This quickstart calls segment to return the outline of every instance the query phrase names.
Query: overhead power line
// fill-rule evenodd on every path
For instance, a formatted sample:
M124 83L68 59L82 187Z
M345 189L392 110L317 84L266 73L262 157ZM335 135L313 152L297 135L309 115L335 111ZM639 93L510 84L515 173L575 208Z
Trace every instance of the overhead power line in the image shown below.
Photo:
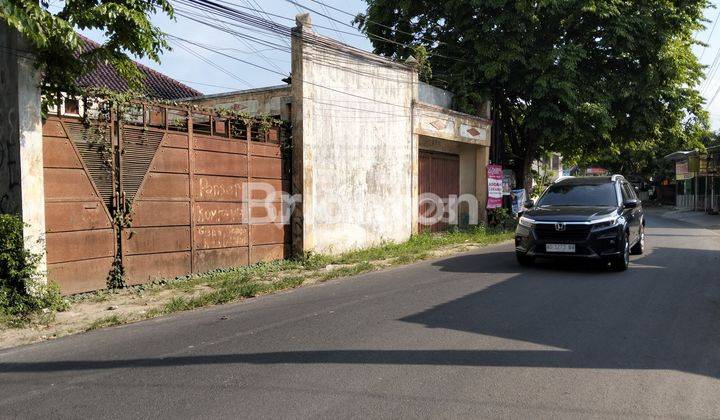
M170 35L168 36L173 40L180 41L192 45L206 49L211 52L242 63L285 77L289 77L289 74L276 71L258 64L236 57L227 54L216 50L207 48L203 44L190 40ZM305 81L307 84L337 93L355 98L400 108L408 108L410 107L399 104L380 100L373 98L355 94L346 91L333 88L320 83Z
M291 22L295 22L296 19L268 12L261 8L250 7L232 3L228 1L221 0L217 0L218 2L243 9L260 13L268 17L268 19L271 17ZM347 31L338 28L334 21L329 21L332 25L332 27L316 23L313 23L313 27L319 28L335 32L340 34L353 36L365 39L368 37L357 28L353 27L356 31ZM340 39L343 43L344 40Z
M299 31L294 31L288 26L224 5L212 0L174 0L177 2L192 7L199 12L207 12L215 18L220 18L228 25L209 22L207 17L202 17L187 15L201 23L215 28L220 31L226 32L239 33L248 38L254 38L258 42L268 43L268 41L234 30L230 26L242 25L274 35L289 37L298 37L313 46L312 53L319 53L315 59L319 61L331 61L326 64L342 68L342 61L336 53L349 54L361 53L353 47L325 38ZM354 105L371 104L376 104L374 109L381 113L385 111L376 105L382 105L409 110L410 106L403 103L394 102L394 98L377 98L355 94L342 87L332 87L319 82L304 80L306 84L355 99ZM187 49L190 45L202 48L206 51L285 77L289 75L285 72L278 71L242 58L228 54L205 44L174 36L169 36L172 41L184 43ZM376 63L386 66L401 66L401 64L391 62L381 57L362 52L360 56L369 63ZM401 77L389 79L396 83L408 83ZM348 67L348 71L363 72L354 65ZM333 51L332 55L324 55L322 50ZM367 74L368 77L382 77L382 75ZM277 48L279 44L269 43ZM330 59L335 56L339 59Z
M345 41L342 35L338 29L336 23L332 20L328 20L328 21L337 35L340 41L345 42ZM326 5L322 3L321 4L321 8L322 7L324 12L329 15L330 13Z
M173 36L169 35L170 38L179 41L205 49L214 53L236 61L267 71L284 77L288 77L288 74L283 72L274 70L264 66L254 63L250 61L233 56L217 50L211 49L206 46L208 44L203 44L183 38Z
M204 25L232 35L236 35L260 44L266 47L288 52L291 50L283 45L278 44L259 38L225 27L216 24L207 20L207 18L195 16L193 15L180 12L176 12L177 15L196 22Z
M214 68L224 73L230 77L248 86L249 87L253 87L253 85L241 78L237 76L232 72L213 62L209 60L187 46L180 43L174 43L178 46L197 58L202 61Z
M713 23L713 25L711 31L703 48L702 52L700 56L701 61L703 57L709 44L718 22L719 19L720 21L720 10Z
M206 12L225 17L231 20L236 21L271 34L289 37L294 35L289 27L271 20L265 19L259 16L241 11L234 7L230 7L219 3L217 1L223 2L223 0L211 1L213 0L173 0L176 2L187 5ZM293 0L285 0L288 2L353 29L358 30L353 26L318 11L303 5ZM407 48L412 48L412 45L405 44L367 32L365 34L371 38L378 39ZM304 38L304 40L329 48L336 48L333 44L340 41L327 42L321 39L316 39ZM434 56L460 62L469 62L460 58L451 57L440 54L431 54ZM341 45L352 48L346 44Z
M403 31L381 23L369 19L366 21L375 25L386 28L395 32L411 36L430 42L440 44L446 44L443 42L438 40L422 37L417 37L417 35L412 33ZM330 5L328 5L322 1L318 0L309 0L315 3L344 14L354 18L358 16L352 13Z
M311 8L298 3L293 0L284 0L290 3L330 20L351 28L358 29L352 25L334 18ZM411 48L415 46L406 44L366 31L365 32L366 36L372 39L380 40L389 43L407 48ZM456 57L452 57L436 53L432 53L429 55L460 62L468 62L470 61ZM419 39L429 40L428 41L436 43L441 43L438 41L420 37ZM398 32L414 36L413 34L395 30ZM339 8L334 10L340 10Z
M248 41L237 35L232 35L237 39L243 43L268 64L273 67L279 71L281 71L280 67L273 62L265 55L256 48L250 43ZM223 25L228 29L227 25Z
M223 89L236 90L243 90L241 89L243 88L220 85L211 83L203 82L189 80L179 79L174 79L176 80L185 83L197 85L202 86L219 88Z

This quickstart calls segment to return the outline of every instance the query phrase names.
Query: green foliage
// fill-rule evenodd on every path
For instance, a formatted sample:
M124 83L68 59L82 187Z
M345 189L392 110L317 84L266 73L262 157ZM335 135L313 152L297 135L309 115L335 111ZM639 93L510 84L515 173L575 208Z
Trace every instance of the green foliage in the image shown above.
M509 231L513 229L516 224L516 220L514 216L508 209L504 208L496 208L488 211L488 216L489 226L495 229L502 231Z
M125 288L127 286L126 281L126 276L124 267L122 263L122 258L118 255L116 255L113 261L113 263L106 279L106 285L109 290L116 290Z
M0 218L0 320L13 325L20 323L29 316L43 309L64 310L68 305L60 295L58 286L54 284L47 285L37 284L33 279L37 274L37 265L39 258L24 247L23 230L24 224L18 216L3 214Z
M419 80L428 83L432 80L432 68L429 59L429 54L426 48L422 45L418 45L412 49L412 57L417 61L418 65L418 74Z
M22 291L26 291L27 281L36 274L36 266L39 259L24 247L23 231L24 225L19 216L4 214L0 214L0 282L2 282L2 287Z
M120 325L124 323L124 321L118 314L114 314L99 319L90 324L86 329L86 331L90 331L103 328Z
M691 50L694 32L703 28L703 11L710 3L706 0L693 0L682 2L595 1L561 2L553 0L526 1L394 0L367 0L368 12L355 18L362 29L377 36L372 38L375 52L395 58L406 57L419 45L426 47L433 70L432 83L456 92L456 106L473 114L487 98L493 101L505 134L508 156L506 164L514 168L520 180L527 181L532 160L546 152L553 151L578 160L592 158L609 150L631 150L643 141L658 145L675 138L681 143L691 143L698 133L707 129L707 114L703 109L703 100L696 88L703 75L702 67Z
M4 0L0 5L0 17L26 37L37 57L37 63L43 74L43 83L49 98L60 92L78 93L77 78L93 69L100 63L108 63L127 79L131 87L140 88L142 75L133 64L128 54L141 58L147 57L159 63L161 52L169 48L163 32L151 23L150 16L160 11L173 18L173 8L168 0L65 0L60 11L55 14L49 12L46 6L36 0ZM80 50L83 42L75 32L74 27L81 29L96 29L104 32L107 39L101 47L87 51Z
M618 173L628 175L638 175L645 178L654 177L658 179L663 179L673 177L675 171L674 164L664 158L667 154L681 150L704 150L707 146L712 146L715 136L701 126L689 124L685 129L683 135L663 136L656 141L650 140L637 141L633 143L610 147L591 156L587 156L579 163L585 166L596 165L607 169L612 173Z

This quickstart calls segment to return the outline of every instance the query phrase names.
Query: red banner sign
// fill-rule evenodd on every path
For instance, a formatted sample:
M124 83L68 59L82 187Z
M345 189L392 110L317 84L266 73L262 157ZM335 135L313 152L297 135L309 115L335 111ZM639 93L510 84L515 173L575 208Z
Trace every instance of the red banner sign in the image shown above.
M502 207L503 187L503 170L501 165L487 165L488 192L487 209L493 209Z

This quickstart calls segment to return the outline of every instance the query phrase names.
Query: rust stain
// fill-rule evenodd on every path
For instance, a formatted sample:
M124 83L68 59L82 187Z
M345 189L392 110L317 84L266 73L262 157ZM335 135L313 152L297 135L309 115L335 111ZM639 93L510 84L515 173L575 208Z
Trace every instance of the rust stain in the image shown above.
M468 128L467 133L474 137L480 135L478 134L482 133L475 128L473 127L469 129Z
M438 130L441 131L442 131L446 128L448 124L447 121L443 120L436 120L432 122L429 124Z

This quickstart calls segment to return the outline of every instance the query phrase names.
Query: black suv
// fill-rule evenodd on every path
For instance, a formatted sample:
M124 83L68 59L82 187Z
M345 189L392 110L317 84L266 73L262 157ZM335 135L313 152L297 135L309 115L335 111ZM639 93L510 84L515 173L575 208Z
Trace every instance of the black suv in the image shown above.
M517 260L523 265L531 264L536 257L560 258L565 257L584 258L607 262L616 270L627 270L631 254L642 254L645 242L644 232L645 218L641 203L631 185L620 174L609 177L573 177L563 178L549 186L535 204L531 201L525 203L526 211L521 214L516 231L515 239Z

